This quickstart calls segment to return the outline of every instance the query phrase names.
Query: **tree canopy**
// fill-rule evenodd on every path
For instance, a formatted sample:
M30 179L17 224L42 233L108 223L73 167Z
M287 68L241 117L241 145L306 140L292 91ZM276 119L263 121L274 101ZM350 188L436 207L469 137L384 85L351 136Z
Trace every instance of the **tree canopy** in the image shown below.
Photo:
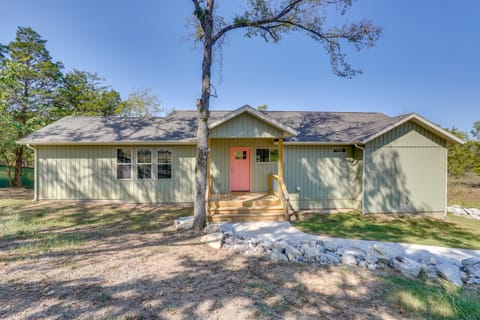
M293 32L303 33L324 47L329 58L333 73L338 76L349 78L360 73L359 69L354 68L347 62L345 53L342 49L344 44L352 44L357 50L372 47L378 39L381 33L381 29L368 20L357 22L346 22L339 25L330 23L331 16L337 13L342 17L352 5L352 0L250 0L246 1L246 8L243 12L235 14L230 21L216 14L215 0L192 0L194 8L193 14L196 21L196 32L197 40L203 44L202 78L201 85L201 97L197 102L198 120L197 143L197 154L195 176L195 188L194 227L199 230L205 226L206 218L207 161L209 149L208 143L209 131L208 125L211 90L211 68L214 57L213 51L231 31L242 30L246 38L260 37L267 41L279 42L285 34Z
M63 63L53 60L46 46L47 41L42 38L36 31L29 27L18 27L15 39L6 45L0 45L0 161L6 165L10 183L22 187L22 168L29 151L22 146L15 144L16 140L51 122L68 115L122 116L135 115L141 115L148 116L160 111L158 98L149 91L144 89L132 92L124 101L120 93L104 83L103 79L97 74L75 69L64 74L62 70L64 69ZM15 173L12 179L11 166L15 166Z

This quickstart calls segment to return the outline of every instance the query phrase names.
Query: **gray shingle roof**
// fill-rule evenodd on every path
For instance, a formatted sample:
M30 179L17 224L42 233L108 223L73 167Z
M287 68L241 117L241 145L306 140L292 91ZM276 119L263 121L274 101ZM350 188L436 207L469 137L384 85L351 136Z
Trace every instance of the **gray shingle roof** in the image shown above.
M81 143L163 143L167 142L192 143L196 141L197 111L175 111L165 117L137 118L103 117L69 116L47 126L18 141L23 144L58 144ZM298 135L288 138L287 141L298 142L343 143L355 143L365 141L370 137L388 128L409 115L390 117L381 113L337 112L266 111L265 115L298 131ZM225 117L230 111L211 111L210 124Z

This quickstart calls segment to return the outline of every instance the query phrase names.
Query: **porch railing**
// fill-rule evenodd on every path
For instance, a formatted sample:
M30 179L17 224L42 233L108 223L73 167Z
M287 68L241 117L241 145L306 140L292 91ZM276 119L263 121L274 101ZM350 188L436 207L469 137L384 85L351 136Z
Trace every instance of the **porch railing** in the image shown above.
M286 220L289 220L290 217L289 212L289 201L290 201L288 192L285 184L284 183L282 178L281 178L277 175L270 174L269 177L269 190L270 192L275 194L281 200L283 208L283 210Z

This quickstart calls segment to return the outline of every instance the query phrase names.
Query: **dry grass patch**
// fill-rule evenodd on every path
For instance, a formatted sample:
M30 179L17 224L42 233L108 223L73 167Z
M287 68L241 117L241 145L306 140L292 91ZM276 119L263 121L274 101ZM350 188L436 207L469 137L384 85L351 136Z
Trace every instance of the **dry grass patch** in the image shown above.
M437 310L412 308L395 293L407 294L416 285L429 289L432 284L419 282L407 287L389 280L394 275L341 267L320 267L306 264L278 263L246 256L224 250L215 250L198 242L200 235L194 232L176 232L172 224L175 217L191 214L191 208L121 204L65 202L35 202L18 200L0 200L0 217L3 227L0 236L0 318L7 319L283 319L389 319L412 318L443 318ZM447 292L454 298L445 304L451 311L449 319L480 317L480 312L473 308L465 308L464 296L480 298L476 288ZM68 245L62 240L76 239ZM448 293L440 290L440 298ZM417 299L426 299L421 292Z

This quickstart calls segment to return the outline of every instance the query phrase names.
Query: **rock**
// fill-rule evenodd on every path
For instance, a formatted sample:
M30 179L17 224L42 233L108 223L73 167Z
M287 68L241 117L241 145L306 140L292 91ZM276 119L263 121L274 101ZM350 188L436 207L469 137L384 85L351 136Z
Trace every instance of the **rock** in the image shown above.
M442 263L436 265L437 272L439 276L453 283L458 286L462 286L463 284L462 280L461 279L461 274L459 266L451 264L446 263Z
M460 273L460 277L462 281L462 282L466 282L467 281L469 277L467 273L461 271Z
M204 233L211 233L222 232L221 228L219 224L208 224L204 229Z
M341 256L342 255L344 254L344 249L341 247L339 247L335 252L336 254Z
M405 257L400 256L396 256L392 261L394 269L409 277L416 277L419 275L421 268L419 263L415 261Z
M175 222L175 227L176 231L183 230L187 230L192 228L193 226L193 216L189 217L180 217L176 219L175 218L174 224Z
M368 268L368 263L365 261L360 261L358 265L361 267L366 268Z
M289 261L293 261L297 260L298 257L302 255L300 251L292 246L290 245L289 245L285 247L285 254L288 258Z
M365 260L365 258L367 254L364 250L358 247L354 246L353 247L346 249L345 249L343 254L348 254L352 255L358 259L363 260Z
M322 254L322 252L316 248L306 248L304 254L305 259L306 259L310 261L314 260Z
M472 277L470 278L465 282L469 285L480 285L480 279L478 278Z
M283 252L286 247L290 245L285 241L283 240L279 240L277 241L273 241L271 244L271 249L273 250L277 250L281 252Z
M260 243L260 245L265 249L263 250L269 251L267 250L272 250L272 242L268 240L265 240Z
M346 265L355 266L357 265L357 261L354 255L352 254L347 253L343 255L341 259L342 264Z
M434 257L430 256L422 260L423 263L427 265L436 265L438 263L436 259Z
M377 265L375 264L368 264L368 269L374 271L377 269Z
M235 234L235 228L230 223L224 222L220 224L220 226L221 232L225 233L228 232L234 234Z
M378 260L378 258L373 254L370 253L365 256L365 261L369 264L376 264Z
M325 240L323 241L323 245L325 249L326 250L331 252L335 252L337 250L338 246L338 245L335 241L331 240Z
M469 215L474 218L479 219L480 217L480 209L474 208L464 208L464 211Z
M470 258L462 260L462 265L464 270L471 276L473 276L477 278L480 278L480 258Z
M317 242L313 240L309 241L302 241L301 243L301 247L306 249L307 248L316 248L317 244Z
M377 269L382 270L383 270L387 269L387 265L386 264L382 262L378 262L377 265Z
M447 207L447 211L455 215L464 216L467 214L464 209L457 205L453 205L455 206Z
M274 249L274 250L271 251L270 255L270 259L274 261L283 261L288 262L288 258L284 254L279 251Z
M215 233L210 233L205 235L201 238L201 242L208 244L211 247L216 249L220 249L222 245L223 241L223 233L219 232L213 232Z
M378 260L383 263L388 264L389 264L392 258L390 253L383 245L377 244L372 244L372 246L370 248L370 254L372 254L377 257Z
M335 265L340 263L340 258L336 255L329 253L321 253L317 260L320 264L327 265Z
M429 267L425 270L423 270L424 274L430 279L437 279L438 277L436 269L433 267Z

